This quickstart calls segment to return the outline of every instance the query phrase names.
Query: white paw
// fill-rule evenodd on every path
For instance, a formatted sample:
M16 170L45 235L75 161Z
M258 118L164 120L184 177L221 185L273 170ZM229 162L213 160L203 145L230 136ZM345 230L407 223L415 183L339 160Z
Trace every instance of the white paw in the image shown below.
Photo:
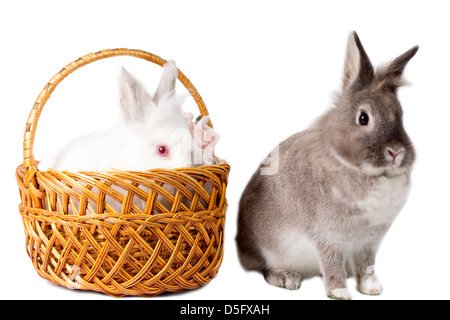
M289 290L298 290L301 286L301 276L297 272L289 271L279 271L277 272L273 272L271 273L265 278L268 283L275 286L285 288Z
M358 289L361 293L369 295L380 295L382 291L382 287L380 282L374 277L372 276L367 279L359 284Z
M334 299L345 300L351 300L351 296L347 288L338 288L331 291L331 293L330 298Z

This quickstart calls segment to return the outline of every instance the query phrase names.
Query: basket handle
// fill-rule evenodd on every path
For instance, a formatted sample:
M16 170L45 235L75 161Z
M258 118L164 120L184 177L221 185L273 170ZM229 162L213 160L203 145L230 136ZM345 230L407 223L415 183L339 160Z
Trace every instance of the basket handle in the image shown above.
M71 73L81 67L95 61L117 56L131 56L143 59L154 63L163 66L167 61L153 54L140 50L118 48L120 49L111 49L103 50L80 57L79 59L70 63L55 75L46 85L39 95L29 115L26 125L23 144L23 166L27 169L33 166L36 167L36 162L33 151L35 134L39 118L45 104L58 84ZM209 115L207 109L199 93L187 77L178 69L178 78L194 99L199 109L201 116Z

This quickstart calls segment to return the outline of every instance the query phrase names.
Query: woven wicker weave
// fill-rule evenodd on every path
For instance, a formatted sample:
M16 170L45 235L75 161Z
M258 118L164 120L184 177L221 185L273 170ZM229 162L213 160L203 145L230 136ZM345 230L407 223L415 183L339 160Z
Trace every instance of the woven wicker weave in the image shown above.
M139 50L116 49L102 51L84 56L66 66L51 79L39 95L29 115L24 136L24 162L15 170L21 198L19 209L23 222L26 239L26 250L38 274L54 283L73 289L92 290L115 296L131 295L154 296L164 292L175 292L196 288L209 282L217 273L223 257L224 226L226 206L226 187L230 166L225 162L195 168L155 169L144 172L136 172L115 170L98 172L39 171L33 152L34 139L37 125L43 107L58 84L72 72L85 65L104 58L127 55L144 59L162 66L166 61L157 56ZM196 102L203 117L208 113L201 97L190 81L179 71L179 79L188 90Z

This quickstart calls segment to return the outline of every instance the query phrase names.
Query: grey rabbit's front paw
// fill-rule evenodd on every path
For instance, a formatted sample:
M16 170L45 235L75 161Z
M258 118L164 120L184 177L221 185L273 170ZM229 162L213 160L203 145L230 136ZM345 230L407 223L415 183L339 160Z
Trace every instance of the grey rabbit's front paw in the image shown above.
M333 290L332 290L330 294L328 296L333 299L342 300L351 300L351 296L347 288L338 288Z

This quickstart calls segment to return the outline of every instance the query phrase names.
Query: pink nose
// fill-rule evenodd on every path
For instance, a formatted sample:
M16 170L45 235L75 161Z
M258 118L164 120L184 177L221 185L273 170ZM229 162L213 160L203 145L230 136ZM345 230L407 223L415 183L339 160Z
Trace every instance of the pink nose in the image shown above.
M388 148L388 152L390 156L392 156L393 159L395 160L395 159L398 155L400 153L397 153L389 149Z
M404 149L402 148L395 148L387 147L386 149L387 153L391 158L392 159L387 158L386 160L391 161L393 166L400 165L402 161L403 157L402 154L404 151Z

